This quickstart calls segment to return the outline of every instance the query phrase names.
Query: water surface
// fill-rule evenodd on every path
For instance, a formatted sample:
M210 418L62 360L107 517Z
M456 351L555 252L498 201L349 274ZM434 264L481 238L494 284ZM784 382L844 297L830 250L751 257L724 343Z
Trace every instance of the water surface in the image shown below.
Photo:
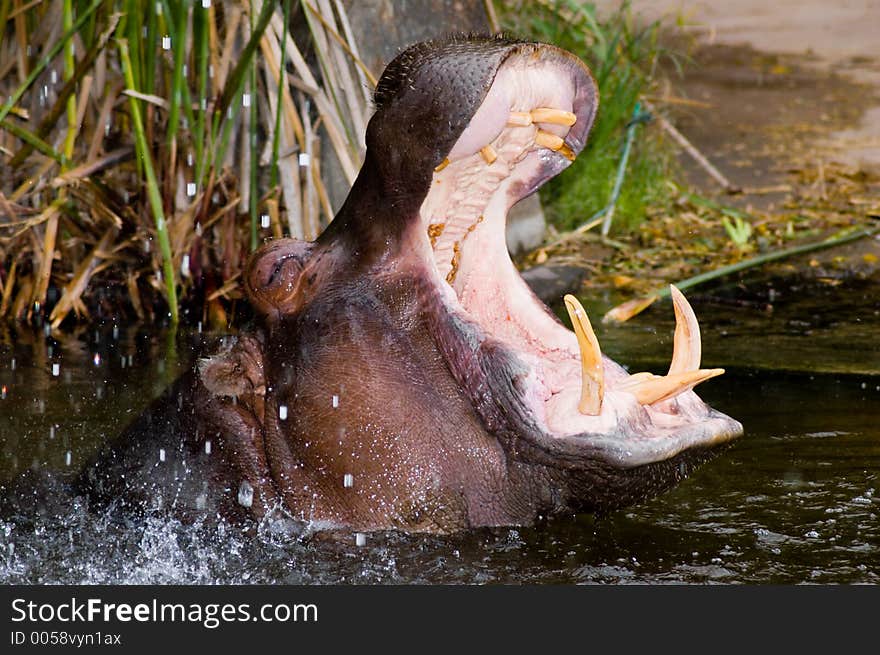
M117 433L192 360L203 335L166 333L107 325L70 334L28 330L0 332L0 385L6 387L0 405L0 483L19 485L23 473L31 478L22 497L6 497L0 520L0 581L8 583L310 583L783 583L880 582L880 351L876 346L880 317L870 286L789 292L766 300L693 299L703 325L705 366L726 366L728 373L698 389L705 401L744 423L746 435L672 491L640 505L603 516L583 515L560 517L533 527L478 530L448 537L370 534L365 544L292 533L275 523L184 525L160 513L141 519L90 511L65 483L100 445ZM627 326L598 329L604 351L622 363L662 373L671 352L672 308L660 304Z

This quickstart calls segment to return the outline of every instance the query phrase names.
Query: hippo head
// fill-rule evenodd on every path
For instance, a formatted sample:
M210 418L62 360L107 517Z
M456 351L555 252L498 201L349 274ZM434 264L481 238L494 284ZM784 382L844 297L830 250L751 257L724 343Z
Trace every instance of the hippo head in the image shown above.
M510 207L568 166L584 146L597 109L597 87L583 62L551 45L471 37L420 43L402 52L385 70L375 94L376 109L367 129L365 163L342 209L317 241L275 240L253 255L244 280L251 302L263 319L259 334L241 337L233 348L200 364L202 434L216 434L233 466L232 494L242 483L255 492L249 505L258 515L279 506L305 522L363 530L390 528L442 532L475 526L529 524L542 515L620 507L664 490L683 478L717 446L741 434L741 424L703 404L690 388L721 370L700 370L700 330L685 298L673 290L678 325L669 375L631 374L602 354L585 313L573 296L565 297L574 330L567 329L528 288L512 264L505 245L505 219Z

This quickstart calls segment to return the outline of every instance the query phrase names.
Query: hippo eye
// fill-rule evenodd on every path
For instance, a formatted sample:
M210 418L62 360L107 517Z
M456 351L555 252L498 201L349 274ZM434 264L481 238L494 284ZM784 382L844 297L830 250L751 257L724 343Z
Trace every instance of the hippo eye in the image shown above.
M276 278L280 275L283 264L283 260L276 262L273 268L268 279L267 279L265 284L270 285L274 284Z

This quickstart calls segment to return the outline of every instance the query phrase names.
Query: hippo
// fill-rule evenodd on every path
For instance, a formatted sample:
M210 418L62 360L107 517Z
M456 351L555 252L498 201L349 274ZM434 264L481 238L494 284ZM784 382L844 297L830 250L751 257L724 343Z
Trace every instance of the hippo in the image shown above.
M265 244L248 260L243 283L257 320L186 374L83 473L93 496L143 506L261 518L280 515L315 529L447 533L478 527L525 525L560 513L599 512L630 505L670 488L742 433L741 423L705 405L691 388L724 371L700 368L701 345L698 321L683 294L671 289L677 322L669 374L631 373L602 354L586 313L574 295L563 299L574 329L569 329L528 289L504 246L507 210L568 166L583 149L598 107L597 86L583 61L556 46L497 37L458 36L418 43L402 51L386 68L375 91L375 111L367 127L365 161L343 206L317 240L276 239Z

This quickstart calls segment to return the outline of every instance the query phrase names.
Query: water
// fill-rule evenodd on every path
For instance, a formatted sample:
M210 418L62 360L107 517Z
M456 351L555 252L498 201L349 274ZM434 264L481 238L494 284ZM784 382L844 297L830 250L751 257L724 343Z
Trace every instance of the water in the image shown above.
M15 583L597 583L781 583L880 582L880 351L875 344L880 325L872 289L853 287L842 289L813 289L772 298L772 311L762 299L734 306L721 295L713 303L694 299L694 307L703 324L705 365L726 367L729 373L699 389L705 401L744 422L747 435L670 492L635 507L600 516L563 516L530 528L481 529L446 537L384 533L333 538L293 530L281 520L241 525L213 522L186 526L158 511L144 519L88 511L83 500L70 493L65 483L104 441L116 434L192 360L202 334L177 336L107 326L70 335L45 336L42 331L0 332L0 383L7 391L0 403L0 484L29 471L34 480L23 498L9 499L0 515L0 582ZM662 372L671 351L672 311L663 305L621 328L597 327L604 350L623 363ZM60 364L60 376L53 376L53 364Z

